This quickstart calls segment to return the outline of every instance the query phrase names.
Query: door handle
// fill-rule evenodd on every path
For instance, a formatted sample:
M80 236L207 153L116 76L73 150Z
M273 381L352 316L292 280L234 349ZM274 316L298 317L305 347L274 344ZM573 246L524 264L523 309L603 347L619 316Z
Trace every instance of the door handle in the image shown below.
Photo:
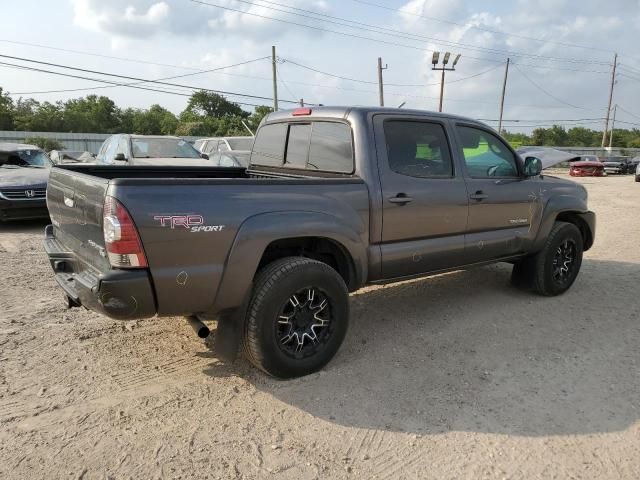
M469 196L471 197L468 198L480 201L484 199L488 198L488 195L483 193L482 191L477 191L473 194Z
M410 197L403 193L400 193L395 196L388 199L390 203L404 205L414 200Z

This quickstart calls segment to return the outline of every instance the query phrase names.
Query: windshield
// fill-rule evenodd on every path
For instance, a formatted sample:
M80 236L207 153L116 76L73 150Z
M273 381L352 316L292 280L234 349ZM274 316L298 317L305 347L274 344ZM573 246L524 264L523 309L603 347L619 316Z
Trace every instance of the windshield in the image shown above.
M51 165L50 159L44 151L36 149L26 149L24 150L20 150L5 152L0 152L0 167L5 168L33 167L42 168L47 167Z
M174 138L165 138L159 137L157 138L131 138L131 144L132 154L134 158L201 158L199 152L190 144L182 139Z
M254 137L246 137L244 138L228 138L227 140L232 150L251 150L253 142Z

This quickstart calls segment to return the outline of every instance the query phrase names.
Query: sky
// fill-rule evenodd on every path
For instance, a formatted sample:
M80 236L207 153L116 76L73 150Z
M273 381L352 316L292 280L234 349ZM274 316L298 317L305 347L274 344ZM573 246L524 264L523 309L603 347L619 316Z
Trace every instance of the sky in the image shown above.
M605 9L599 0L523 0L501 1L457 0L204 0L197 2L190 0L23 0L3 4L0 38L0 86L16 99L22 96L50 102L92 94L108 95L121 107L147 108L157 102L177 114L184 109L191 87L206 88L252 96L227 95L251 112L253 104L272 104L271 45L277 46L280 108L292 107L301 98L310 103L329 105L378 105L377 58L382 57L386 105L437 111L441 74L431 69L433 50L461 55L455 71L446 73L443 111L485 120L496 126L506 61L510 57L504 114L505 126L511 131L529 132L534 126L548 126L554 123L602 129L607 108L614 52L619 53L614 98L619 128L640 126L640 53L637 48L640 31L640 0L608 0ZM10 56L147 80L163 78L179 86L139 84L159 91L149 91L15 68L20 65L120 83L131 80L6 58Z

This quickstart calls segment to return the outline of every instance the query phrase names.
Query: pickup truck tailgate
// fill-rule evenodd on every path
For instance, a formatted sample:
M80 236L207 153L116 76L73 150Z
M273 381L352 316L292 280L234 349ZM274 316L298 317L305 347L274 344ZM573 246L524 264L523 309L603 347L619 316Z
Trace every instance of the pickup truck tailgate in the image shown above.
M149 273L147 269L127 270L112 269L108 259L102 230L104 201L110 180L64 169L52 168L47 189L47 205L52 223L45 231L45 249L55 273L55 279L64 290L71 304L82 305L117 319L143 318L155 315L155 301Z
M78 260L89 264L99 271L106 271L110 269L110 265L106 256L102 224L103 207L104 199L108 185L108 180L96 177L54 168L51 172L47 190L47 205L54 228L54 233L59 243L65 248L74 253Z

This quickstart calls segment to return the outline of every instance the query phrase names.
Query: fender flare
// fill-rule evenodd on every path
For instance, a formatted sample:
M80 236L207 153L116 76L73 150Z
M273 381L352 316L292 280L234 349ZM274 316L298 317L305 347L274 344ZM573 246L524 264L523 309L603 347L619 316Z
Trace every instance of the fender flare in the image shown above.
M366 280L368 273L367 251L362 238L369 234L361 219L349 225L341 218L323 212L293 211L282 211L259 214L245 220L239 228L226 260L222 278L217 292L214 310L220 312L234 310L241 306L250 291L254 277L267 246L275 241L290 238L307 237L326 238L341 246L350 257L355 275L355 285L362 285Z
M545 206L539 228L533 244L532 254L541 250L559 215L566 213L574 214L588 231L592 243L595 236L595 214L587 209L586 201L577 200L575 196L567 195L558 195L549 199ZM585 251L592 245L587 243L585 246Z

